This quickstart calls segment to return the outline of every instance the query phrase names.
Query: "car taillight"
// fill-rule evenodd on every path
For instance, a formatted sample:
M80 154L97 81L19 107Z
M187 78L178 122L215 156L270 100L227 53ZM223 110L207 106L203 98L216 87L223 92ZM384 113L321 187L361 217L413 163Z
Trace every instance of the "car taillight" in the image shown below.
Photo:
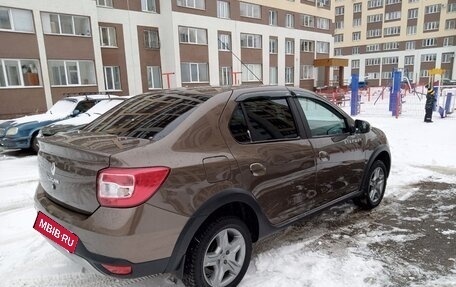
M131 273L132 271L132 267L130 266L119 266L115 265L101 264L105 269L114 274L121 275L127 275Z
M149 168L108 168L99 171L97 178L97 195L99 203L103 206L110 207L130 207L137 206L143 203L153 196L168 176L170 169L167 167L151 167Z

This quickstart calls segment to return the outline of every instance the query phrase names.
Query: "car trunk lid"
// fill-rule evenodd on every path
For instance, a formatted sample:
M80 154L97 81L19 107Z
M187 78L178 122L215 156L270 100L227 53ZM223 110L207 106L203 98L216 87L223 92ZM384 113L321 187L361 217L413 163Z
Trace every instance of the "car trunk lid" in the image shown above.
M40 148L38 158L40 183L46 192L47 196L55 202L72 210L87 214L91 214L99 207L99 203L97 199L96 188L98 171L109 166L111 155L140 146L150 143L152 141L135 138L120 137L108 134L80 133L75 132L46 138L40 138Z

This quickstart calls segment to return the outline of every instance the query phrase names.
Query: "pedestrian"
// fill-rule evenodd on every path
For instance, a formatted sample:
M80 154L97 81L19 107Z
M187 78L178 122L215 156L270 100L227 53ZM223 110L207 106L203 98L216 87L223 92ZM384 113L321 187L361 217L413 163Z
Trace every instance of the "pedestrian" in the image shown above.
M426 98L425 107L425 113L424 122L430 123L434 122L432 120L432 116L434 104L436 100L435 97L435 92L433 88L429 85L424 86L427 88Z

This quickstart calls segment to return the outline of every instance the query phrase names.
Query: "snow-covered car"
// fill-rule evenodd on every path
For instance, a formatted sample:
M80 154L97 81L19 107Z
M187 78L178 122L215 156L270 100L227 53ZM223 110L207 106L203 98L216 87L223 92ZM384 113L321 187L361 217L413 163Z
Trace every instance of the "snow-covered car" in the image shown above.
M46 113L12 119L0 123L0 146L6 149L32 149L37 153L39 146L38 148L37 136L41 128L52 123L66 119L87 111L97 103L102 100L111 98L113 96L107 95L85 95L83 96L72 96L64 98L56 102Z
M101 115L113 108L124 101L127 97L121 97L111 96L110 99L100 101L94 106L87 111L76 116L65 120L59 121L44 127L39 133L39 137L44 136L51 136L59 132L64 132L78 130L90 123Z

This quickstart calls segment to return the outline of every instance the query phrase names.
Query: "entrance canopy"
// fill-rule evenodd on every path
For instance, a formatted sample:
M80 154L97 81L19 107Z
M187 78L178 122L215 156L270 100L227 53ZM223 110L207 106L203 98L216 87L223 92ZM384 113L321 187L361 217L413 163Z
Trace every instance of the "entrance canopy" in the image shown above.
M313 62L314 67L325 67L325 75L324 84L325 86L329 86L330 71L330 67L338 66L339 68L339 87L343 86L344 82L344 67L348 67L348 59L338 58L322 58L320 59L314 59L314 64Z

